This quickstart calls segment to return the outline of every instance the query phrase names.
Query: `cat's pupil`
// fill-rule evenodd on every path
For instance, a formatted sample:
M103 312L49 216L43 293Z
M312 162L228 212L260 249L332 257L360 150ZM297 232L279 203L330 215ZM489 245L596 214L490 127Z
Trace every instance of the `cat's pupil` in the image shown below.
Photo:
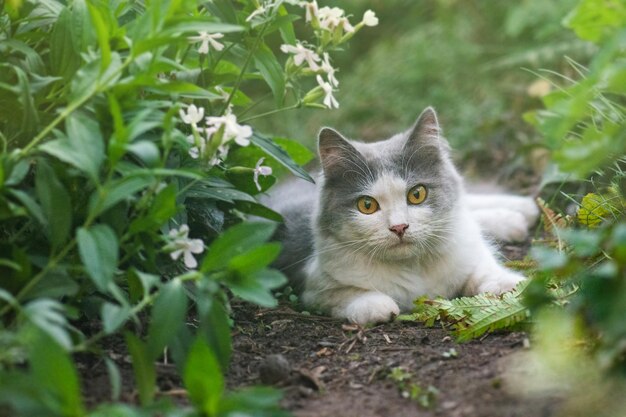
M365 208L369 210L371 208L372 204L371 199L367 198L364 200L364 204Z
M414 191L413 192L413 196L417 199L419 200L420 199L420 195L421 193L419 189Z

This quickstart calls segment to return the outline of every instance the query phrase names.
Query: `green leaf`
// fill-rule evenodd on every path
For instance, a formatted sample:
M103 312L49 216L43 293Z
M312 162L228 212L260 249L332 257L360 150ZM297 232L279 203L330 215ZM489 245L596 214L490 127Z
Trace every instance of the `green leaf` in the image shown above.
M228 280L227 285L236 296L253 303L266 307L274 307L278 304L271 291L285 284L287 280L283 274L276 270L268 269L264 269L248 275L237 274Z
M141 140L130 144L126 147L128 151L136 156L144 162L148 166L155 166L159 163L160 159L160 152L158 146L153 142L145 140Z
M100 49L101 58L100 62L101 68L100 72L104 73L111 61L111 49L109 43L109 33L110 31L105 22L105 19L100 9L92 4L87 4L92 23L95 28Z
M151 204L148 212L145 216L139 217L131 223L130 229L131 233L135 233L152 229L156 229L162 225L168 220L175 215L178 209L176 203L176 189L174 185L169 185L158 193Z
M224 389L224 382L220 366L213 353L204 341L202 337L198 337L192 346L188 354L184 372L183 379L191 400L202 412L210 416L216 415Z
M41 226L46 227L47 221L40 206L37 203L30 195L23 191L15 189L9 189L8 192L19 201L38 222Z
M22 312L27 319L45 333L57 343L64 348L68 350L72 347L72 342L67 330L68 324L65 315L65 309L63 305L57 301L46 298L41 298L32 301L22 308Z
M50 66L53 74L63 77L66 81L69 80L80 66L80 51L76 50L72 37L72 12L67 8L63 8L63 11L59 14L58 19L54 25L50 38Z
M228 264L229 269L237 272L241 274L247 275L264 268L271 264L277 257L281 250L281 244L279 243L273 242L264 244L232 258Z
M260 217L277 222L282 223L284 220L281 214L266 207L262 205L257 203L243 202L238 202L235 207L240 211L244 213L249 214Z
M122 387L122 379L121 374L117 366L114 361L107 357L104 357L104 361L106 365L108 375L111 388L111 401L119 401L120 396ZM114 414L109 415L114 417Z
M99 215L116 204L123 200L132 198L134 194L154 183L154 177L142 177L136 176L121 179L113 182L110 186L100 190L96 190L91 197L89 205L90 216L95 217Z
M56 176L54 170L46 163L41 159L37 166L35 181L35 187L37 196L41 205L43 216L46 220L46 229L52 246L56 248L63 244L68 238L72 222L71 213L70 196Z
M314 183L313 179L304 169L294 162L286 151L274 143L269 139L254 132L251 140L254 144L265 151L270 156L287 168L295 175L310 182Z
M280 30L281 36L284 42L291 45L295 45L297 41L292 21L290 19L286 19L280 23ZM278 10L278 15L282 17L288 17L290 16L287 11L284 5L281 5Z
M197 184L190 188L186 195L186 197L203 199L201 198L224 201L232 204L235 200L240 201L257 202L253 197L246 193L233 188L214 188L208 187L202 184Z
M172 339L177 333L179 328L185 325L186 316L188 304L188 299L181 281L174 279L161 288L152 308L152 315L148 331L147 346L152 358L156 358L162 353L163 349Z
M42 333L38 333L37 337L30 345L30 367L35 381L46 388L47 392L51 394L49 406L53 405L55 414L66 416L83 416L85 413L81 398L78 376L72 361L62 348L52 339Z
M132 361L133 369L136 383L138 387L140 400L142 405L148 405L152 403L156 389L156 371L152 356L149 354L147 346L138 337L131 333L127 332L125 338Z
M129 306L122 306L112 303L106 302L102 304L101 313L101 318L105 334L111 334L117 331L121 325L125 323L130 318L132 311Z
M112 229L106 225L102 224L93 226L87 229L83 228L78 229L77 234L77 240L80 257L84 265L89 276L100 291L106 291L113 278L118 262L118 242L117 237Z
M58 298L75 295L79 290L79 286L76 280L70 277L65 269L61 268L55 268L46 273L42 280L41 280L29 291L28 296L24 299L36 299L44 297L53 298Z
M267 387L250 387L228 394L222 401L220 405L220 411L225 415L229 415L229 411L236 413L248 412L254 414L270 415L274 417L288 417L290 414L286 411L282 411L280 405L280 400L283 395L280 390Z
M66 119L66 129L67 137L42 144L39 149L54 156L86 173L94 182L98 182L99 170L101 164L104 159L104 142L100 132L100 128L96 120L85 115L77 113L74 113Z
M275 99L277 107L281 107L284 99L285 87L285 78L283 68L278 62L272 51L265 44L261 44L254 53L254 57L255 65L260 72L264 79L271 89Z
M218 270L226 267L232 258L266 242L273 234L277 224L270 223L262 223L246 222L234 226L230 228L215 240L210 246L201 266L201 271L206 272L214 270Z
M30 169L31 161L26 159L22 159L14 165L10 171L10 173L6 179L4 183L5 186L14 186L19 185L26 176Z
M210 300L210 308L206 309L202 313L199 302L198 310L201 316L199 334L204 334L212 351L213 351L221 366L222 372L226 372L229 366L232 350L231 329L229 325L229 319L226 308L223 303L213 296Z
M93 31L86 0L73 0L71 4L72 23L70 28L74 47L77 52L85 52L91 46L95 39L95 36Z

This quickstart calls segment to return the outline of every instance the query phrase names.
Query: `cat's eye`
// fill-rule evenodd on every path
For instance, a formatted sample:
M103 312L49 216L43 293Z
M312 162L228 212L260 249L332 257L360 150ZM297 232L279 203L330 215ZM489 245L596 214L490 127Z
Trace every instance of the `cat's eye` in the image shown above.
M358 199L357 203L357 207L360 212L364 214L372 214L376 212L379 208L379 204L374 198L367 196L363 196Z
M418 185L410 189L408 193L407 198L409 204L416 205L420 204L424 202L427 196L427 192L426 188L422 185Z

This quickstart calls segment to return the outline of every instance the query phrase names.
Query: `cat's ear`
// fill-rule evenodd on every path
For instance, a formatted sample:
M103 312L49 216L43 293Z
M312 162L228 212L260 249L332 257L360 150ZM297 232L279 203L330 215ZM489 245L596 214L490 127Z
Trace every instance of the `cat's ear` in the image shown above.
M407 141L407 145L412 145L417 144L421 146L426 145L435 145L439 147L447 142L441 137L441 130L435 110L431 107L428 107L423 110L412 128Z
M327 175L338 169L343 171L342 167L351 160L358 159L359 153L340 133L328 127L321 128L318 138L318 149L323 170Z

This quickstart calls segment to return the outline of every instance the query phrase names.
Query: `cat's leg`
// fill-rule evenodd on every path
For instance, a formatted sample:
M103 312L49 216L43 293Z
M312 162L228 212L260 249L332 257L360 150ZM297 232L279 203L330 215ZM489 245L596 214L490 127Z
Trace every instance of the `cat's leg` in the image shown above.
M330 312L333 317L346 319L353 323L364 325L368 323L385 322L390 320L399 314L400 310L397 303L390 297L381 293L353 287L338 287L319 291L308 289L303 293L303 301L308 305L313 305Z
M470 210L503 209L519 212L525 219L529 226L534 224L537 220L540 213L538 206L532 197L528 197L502 194L469 194L465 197Z
M523 242L528 238L529 224L524 216L520 212L502 208L486 208L484 209L476 209L471 211L471 215L478 223L482 231L489 236L501 241L514 242Z
M486 292L495 294L499 294L511 290L521 281L527 279L522 275L505 267L498 262L489 248L485 243L476 248L475 258L478 262L474 265L462 290L462 295L471 296Z

